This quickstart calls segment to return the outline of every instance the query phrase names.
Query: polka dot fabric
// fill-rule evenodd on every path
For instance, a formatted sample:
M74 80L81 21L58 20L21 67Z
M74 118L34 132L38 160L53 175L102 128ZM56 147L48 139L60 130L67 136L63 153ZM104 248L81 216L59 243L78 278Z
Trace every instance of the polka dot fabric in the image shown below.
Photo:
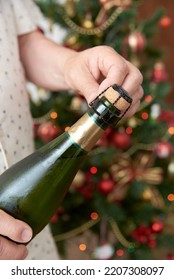
M18 35L20 35L36 30L42 17L37 7L29 0L7 0L9 1L0 0L0 174L13 164L34 151L32 130L32 120L29 105L29 97L26 90L26 84L24 72L19 58L18 41ZM57 250L48 226L28 245L29 251L28 259L58 259Z

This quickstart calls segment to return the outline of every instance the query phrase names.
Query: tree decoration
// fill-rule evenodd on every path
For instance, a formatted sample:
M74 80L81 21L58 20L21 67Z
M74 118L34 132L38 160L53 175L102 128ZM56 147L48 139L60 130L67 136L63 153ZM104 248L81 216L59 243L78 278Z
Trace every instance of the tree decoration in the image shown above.
M101 25L100 26L96 26L92 28L87 28L80 26L74 22L73 21L73 20L66 15L64 15L64 20L65 22L72 31L77 32L77 34L79 34L91 36L98 35L104 31L113 24L116 19L122 11L122 10L123 9L119 8L113 12L107 19L105 22L101 23Z
M104 195L106 195L112 192L115 186L115 182L111 179L109 178L107 179L103 179L99 182L98 186L98 190Z
M45 123L44 123L39 126L37 134L41 139L44 143L46 143L52 140L56 137L57 137L60 132L60 129L50 121L49 121Z
M172 21L171 17L166 15L167 16L162 17L159 22L160 26L164 28L167 28L171 26Z
M71 110L76 111L80 111L82 106L83 101L81 97L80 99L80 96L75 96L72 98L71 105L70 106Z
M172 158L168 165L168 171L169 177L170 179L174 179L174 158Z
M154 248L157 246L156 241L156 235L158 235L164 229L164 225L163 221L159 220L152 223L152 224L148 226L149 225L143 225L143 224L136 228L131 234L134 239L143 244L147 244L150 248Z
M114 144L117 148L125 150L126 149L128 149L131 143L131 136L125 132L123 131L119 131L115 133L114 134L112 138L112 140Z
M156 155L160 158L168 158L171 154L171 153L173 150L173 148L170 143L166 141L161 141L163 142L156 143L155 148L154 146L154 151Z
M88 9L81 25L80 24L75 22L74 20L75 14L75 1L73 0L68 0L66 8L66 12L63 17L64 20L67 25L72 31L78 33L76 34L80 34L90 36L98 35L100 34L113 24L117 18L122 12L124 9L131 5L131 0L114 0L116 1L108 0L104 1L100 0L101 9L100 9L98 14L94 20L92 19L91 14ZM115 11L111 11L113 7L115 7Z
M161 111L161 106L160 105L155 103L155 105L154 103L151 107L151 111L150 114L152 119L158 119L160 115Z
M54 22L62 26L66 33L63 39L66 47L79 51L98 45L107 45L112 47L141 70L143 77L143 84L144 94L137 112L130 118L121 120L116 128L108 129L87 157L84 164L74 180L70 189L63 203L61 214L57 211L51 220L51 228L59 251L65 245L65 254L62 258L69 259L71 238L78 240L77 250L73 252L76 258L117 259L121 257L129 259L138 259L147 257L153 259L173 259L174 249L174 216L173 211L174 193L172 188L174 177L174 112L172 104L166 104L165 98L171 89L160 46L154 44L158 29L163 28L162 32L171 26L171 18L158 8L150 18L140 20L138 6L142 4L142 9L147 1L138 0L71 0L57 1L52 0L46 1L37 0L43 11L51 24L50 28L53 32ZM38 130L43 135L42 129L50 123L52 128L48 128L45 141L49 141L53 126L57 126L58 130L67 131L75 119L81 116L86 110L84 99L75 92L70 91L53 93L42 92L35 88L34 93L37 103L33 111L35 138L37 146L42 145L43 141L39 139ZM90 233L90 238L84 239Z
M153 186L149 186L143 191L142 196L143 200L146 201L150 201L153 207L157 209L164 209L165 205L164 199L163 198L158 189Z
M152 233L161 233L164 229L164 222L161 220L156 220L158 221L154 221L151 225L151 227Z
M146 39L143 33L140 32L135 30L130 33L126 39L126 41L129 46L132 50L132 51L136 53L144 50L144 49L146 45Z
M84 232L96 225L100 220L101 219L97 219L95 220L90 220L76 228L75 228L72 230L68 231L64 233L58 234L54 236L55 241L58 242L66 240L83 233Z
M168 109L169 110L164 109L162 110L161 111L158 117L159 122L160 121L162 121L169 127L174 126L174 112Z
M113 218L109 218L109 222L111 226L112 230L116 237L122 245L126 248L133 248L137 245L135 243L131 242L128 241L124 236L119 228L118 224L117 223Z
M130 160L132 159L126 155L121 155L117 157L116 162L111 165L110 170L111 173L113 178L117 184L117 185L124 186L128 184L134 180L135 179L141 181L143 181L149 184L157 185L161 183L163 179L163 173L161 168L159 167L153 167L153 164L155 159L150 156L150 154L142 153L137 156L134 160Z
M114 249L112 245L108 243L107 243L100 245L96 247L93 253L94 258L100 260L107 260L111 259L114 253Z
M152 75L152 81L155 83L165 82L168 78L168 77L164 64L161 62L159 62L155 64L154 67Z

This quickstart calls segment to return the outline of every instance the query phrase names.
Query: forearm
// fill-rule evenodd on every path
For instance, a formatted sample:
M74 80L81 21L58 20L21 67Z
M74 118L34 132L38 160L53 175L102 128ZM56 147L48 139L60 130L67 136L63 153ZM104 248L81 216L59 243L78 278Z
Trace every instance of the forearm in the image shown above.
M62 90L70 89L66 82L64 78L64 73L63 69L66 62L69 58L76 54L73 50L68 49L53 42L47 39L40 33L36 31L25 35L19 36L19 42L20 56L26 75L27 79L39 86L43 87L50 90L57 90L64 89Z
M101 46L90 48L80 52L76 52L48 40L40 32L33 32L19 37L19 44L21 60L23 64L28 79L38 85L53 91L63 89L63 90L72 89L82 94L86 99L88 103L96 97L96 95L100 93L109 86L116 83L124 88L133 98L133 102L131 108L127 114L131 115L135 112L139 105L140 99L143 95L143 90L141 86L142 80L142 76L137 68L118 54L114 49L107 46Z

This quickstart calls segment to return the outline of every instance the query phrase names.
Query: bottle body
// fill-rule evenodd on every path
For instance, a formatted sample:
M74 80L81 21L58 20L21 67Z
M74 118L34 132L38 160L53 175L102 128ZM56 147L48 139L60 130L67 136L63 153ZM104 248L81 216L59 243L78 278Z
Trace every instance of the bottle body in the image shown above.
M76 144L72 142L67 132L66 132L34 153L30 155L10 168L0 176L0 208L16 218L17 218L26 222L32 227L34 236L43 229L62 202L71 183L85 157L87 152L76 146Z
M115 126L120 119L120 114L129 108L131 99L121 90L121 95L117 92L115 88L111 87L107 92L107 96L102 96L94 101L86 114L83 115L70 129L32 154L17 163L4 172L0 177L0 208L14 217L24 221L32 227L33 231L33 237L38 233L46 226L57 209L61 204L75 176L87 154L101 137L105 129L111 124ZM109 100L115 93L114 102ZM112 105L118 103L121 110L114 105Z

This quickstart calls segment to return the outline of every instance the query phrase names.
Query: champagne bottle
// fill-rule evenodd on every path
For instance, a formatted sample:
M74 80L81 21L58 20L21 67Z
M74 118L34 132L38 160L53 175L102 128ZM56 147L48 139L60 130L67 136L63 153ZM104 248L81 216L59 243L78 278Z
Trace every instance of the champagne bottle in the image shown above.
M0 176L0 208L16 218L24 221L30 225L33 230L33 237L41 231L46 226L57 209L61 204L76 174L89 151L91 150L108 126L115 126L130 107L132 100L123 89L116 85L113 85L103 92L91 103L87 112L68 130L27 157L13 165Z

